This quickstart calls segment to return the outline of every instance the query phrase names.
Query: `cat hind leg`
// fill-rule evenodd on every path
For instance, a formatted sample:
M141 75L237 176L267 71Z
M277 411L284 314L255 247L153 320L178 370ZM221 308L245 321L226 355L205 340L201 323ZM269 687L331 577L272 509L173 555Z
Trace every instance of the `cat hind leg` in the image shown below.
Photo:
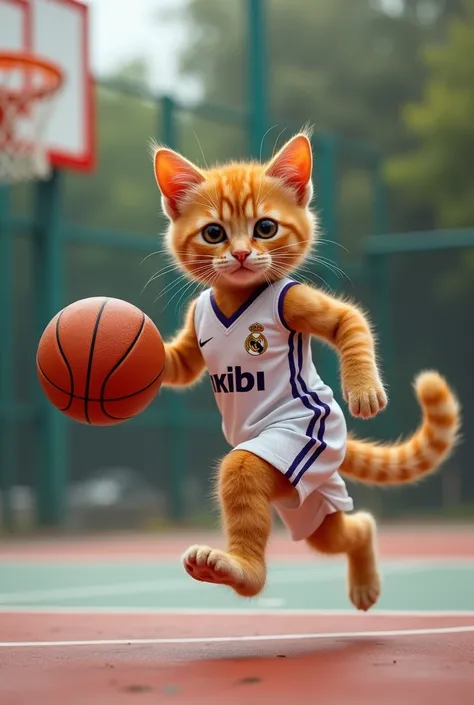
M376 603L380 595L381 587L381 581L378 569L375 543L376 537L376 522L370 513L360 512L350 515L339 512L335 512L326 516L325 520L317 530L306 541L313 548L320 552L328 554L346 553L348 561L348 589L350 600L358 610L367 611Z

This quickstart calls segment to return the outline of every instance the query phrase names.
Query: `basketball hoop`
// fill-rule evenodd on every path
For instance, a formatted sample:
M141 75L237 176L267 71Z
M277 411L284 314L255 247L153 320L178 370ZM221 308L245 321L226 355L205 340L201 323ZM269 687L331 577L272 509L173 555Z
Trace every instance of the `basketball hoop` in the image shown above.
M54 64L33 54L8 52L0 52L0 182L5 184L47 177L50 169L44 144L44 135L52 107L54 98L62 84L63 78L61 70Z

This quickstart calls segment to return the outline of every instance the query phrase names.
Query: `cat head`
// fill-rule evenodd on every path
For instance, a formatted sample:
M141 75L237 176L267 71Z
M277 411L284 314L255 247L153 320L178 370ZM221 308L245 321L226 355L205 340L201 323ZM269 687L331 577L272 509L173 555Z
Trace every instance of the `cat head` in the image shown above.
M157 147L154 152L155 177L162 196L162 207L169 220L167 239L168 247L184 272L193 279L211 286L224 284L228 286L245 287L282 278L297 268L310 249L316 234L316 220L309 207L312 196L312 153L310 140L304 132L289 140L268 163L230 163L208 169L201 169L173 150Z

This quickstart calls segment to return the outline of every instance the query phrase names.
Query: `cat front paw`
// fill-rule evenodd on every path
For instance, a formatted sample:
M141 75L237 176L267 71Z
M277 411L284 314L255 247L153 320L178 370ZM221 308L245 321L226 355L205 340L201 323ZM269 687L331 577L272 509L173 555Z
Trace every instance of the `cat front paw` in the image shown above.
M245 597L252 597L260 593L265 583L265 566L260 564L253 566L251 563L218 549L213 549L207 546L193 545L182 556L183 567L190 576L196 580L203 582L225 585L231 588L238 594Z
M355 417L367 419L375 416L386 408L387 404L387 395L380 381L369 384L354 386L345 390L344 396L348 404L351 415Z

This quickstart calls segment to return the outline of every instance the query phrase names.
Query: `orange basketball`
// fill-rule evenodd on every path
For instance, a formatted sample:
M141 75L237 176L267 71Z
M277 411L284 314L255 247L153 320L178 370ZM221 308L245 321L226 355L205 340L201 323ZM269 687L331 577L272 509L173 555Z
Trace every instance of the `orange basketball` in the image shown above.
M46 396L54 406L68 416L82 423L94 425L111 425L120 423L137 415L149 405L160 389L165 359L164 345L160 333L150 318L134 305L120 299L103 297L92 297L77 301L66 307L53 318L44 330L38 345L36 361L38 377Z

